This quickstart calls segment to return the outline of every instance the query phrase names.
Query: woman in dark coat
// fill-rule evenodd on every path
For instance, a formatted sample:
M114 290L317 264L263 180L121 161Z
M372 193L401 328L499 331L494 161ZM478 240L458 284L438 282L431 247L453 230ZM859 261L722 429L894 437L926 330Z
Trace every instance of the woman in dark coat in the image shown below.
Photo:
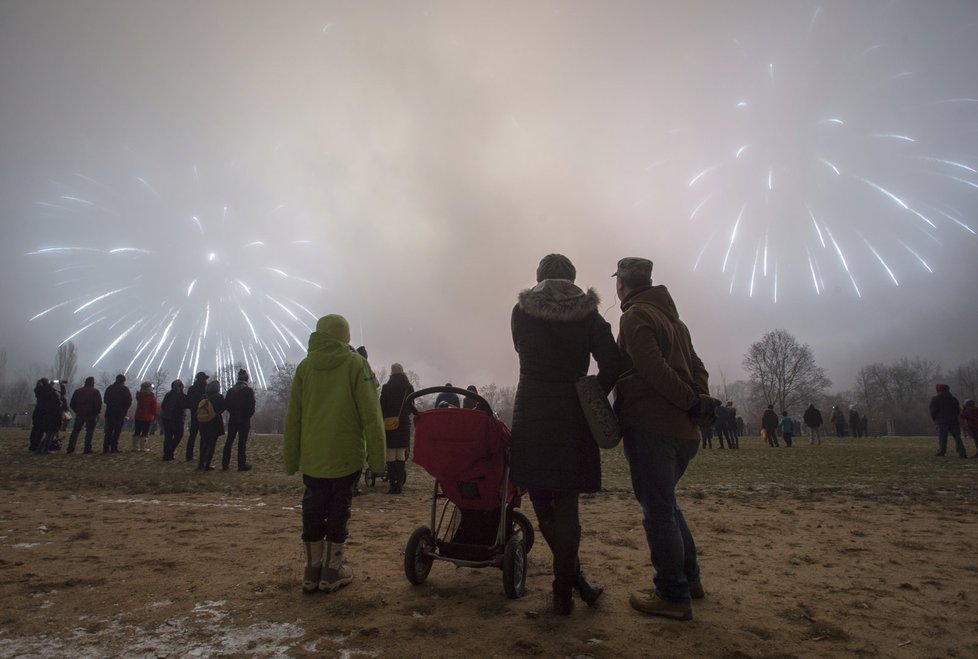
M49 453L55 436L61 428L62 420L62 407L60 395L47 378L41 378L37 383L34 390L36 402L32 415L32 428L29 440L29 447L31 451L39 453Z
M553 253L542 260L537 270L537 286L521 292L511 317L512 334L520 365L520 376L514 404L511 456L511 476L514 484L527 488L543 535L553 554L553 611L566 616L573 610L573 592L575 588L588 605L594 604L604 587L587 582L579 562L580 527L578 504L579 494L601 490L600 455L581 409L574 382L588 372L592 355L598 363L598 377L607 393L612 389L621 369L619 353L609 324L599 313L599 297L592 288L585 292L575 285L576 269L567 257Z
M414 391L401 365L395 362L391 367L390 379L381 387L380 402L384 419L398 418L397 429L386 429L387 465L387 473L389 485L389 494L401 494L406 472L405 467L407 451L410 441L410 414L404 403L405 398Z

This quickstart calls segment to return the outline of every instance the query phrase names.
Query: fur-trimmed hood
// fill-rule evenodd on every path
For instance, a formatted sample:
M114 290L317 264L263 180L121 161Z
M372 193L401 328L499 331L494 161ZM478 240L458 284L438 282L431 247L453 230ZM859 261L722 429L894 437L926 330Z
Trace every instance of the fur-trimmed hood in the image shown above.
M573 321L582 319L599 308L600 298L593 288L584 291L569 280L561 279L545 279L532 288L521 291L518 296L518 307L530 316L551 321Z

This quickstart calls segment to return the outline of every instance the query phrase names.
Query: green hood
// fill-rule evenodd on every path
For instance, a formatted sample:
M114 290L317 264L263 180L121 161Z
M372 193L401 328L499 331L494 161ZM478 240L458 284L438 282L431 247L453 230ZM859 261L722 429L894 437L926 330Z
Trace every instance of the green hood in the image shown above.
M315 331L309 336L307 361L314 370L334 370L343 364L345 360L349 358L350 349L347 344L324 331Z

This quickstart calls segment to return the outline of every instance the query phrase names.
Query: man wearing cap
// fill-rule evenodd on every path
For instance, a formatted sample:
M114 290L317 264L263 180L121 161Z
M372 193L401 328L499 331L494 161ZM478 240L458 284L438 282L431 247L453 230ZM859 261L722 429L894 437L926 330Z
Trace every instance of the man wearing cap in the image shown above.
M719 401L708 396L708 374L692 345L688 329L680 319L675 305L666 287L651 285L652 262L644 258L631 257L620 260L614 275L622 312L618 344L625 362L625 370L618 381L616 403L622 427L624 450L629 464L634 493L643 510L645 531L655 573L654 588L631 593L630 605L643 613L681 620L692 619L691 598L703 598L694 540L676 500L675 487L698 450L700 434L693 418L709 416Z
M195 444L199 431L199 423L196 417L196 413L198 405L205 395L205 390L209 377L206 373L201 371L196 374L194 381L188 389L186 395L186 402L187 408L190 412L190 420L187 443L185 454L185 458L187 462L193 461Z
M226 408L229 414L226 439L222 455L222 469L226 471L229 467L234 440L238 437L237 464L238 471L247 471L251 468L246 459L246 446L250 428L250 421L255 412L256 402L254 391L249 384L249 375L245 369L239 369L236 383L227 393L225 397Z
M302 504L302 536L307 558L302 587L305 593L319 591L334 592L353 580L353 570L343 562L354 487L365 461L375 473L383 472L386 452L384 425L373 373L367 361L349 348L350 332L346 318L332 314L320 318L308 341L308 354L296 368L288 401L283 446L284 468L288 475L301 471L305 489Z

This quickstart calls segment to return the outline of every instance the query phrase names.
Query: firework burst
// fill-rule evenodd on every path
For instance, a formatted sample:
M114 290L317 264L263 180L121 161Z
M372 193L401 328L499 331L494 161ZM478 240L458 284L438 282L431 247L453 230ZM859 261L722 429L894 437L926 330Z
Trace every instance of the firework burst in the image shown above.
M66 327L63 344L70 340L90 350L92 367L116 367L140 380L158 372L186 380L201 369L216 376L225 387L233 384L238 367L248 368L256 385L264 389L276 367L301 357L317 317L309 298L322 299L324 286L302 275L304 265L322 257L310 240L292 237L298 218L286 203L271 203L243 184L227 185L217 180L202 181L203 173L194 166L182 177L162 183L143 175L128 173L112 179L123 182L113 187L82 173L52 184L52 195L35 203L38 217L53 238L27 255L43 264L61 298L33 313L30 323L55 322Z
M978 119L978 95L973 76L962 77L942 69L956 54L915 51L881 29L886 17L863 16L865 24L845 25L851 17L832 16L820 7L804 18L786 14L777 29L767 28L735 40L721 59L722 85L711 93L716 104L698 111L695 129L688 126L680 133L688 146L677 170L687 174L677 186L687 192L687 218L701 237L692 269L720 271L730 293L777 295L802 285L816 293L846 289L860 298L871 283L898 286L906 278L934 272L940 265L942 247L953 241L975 239L976 231L968 212L978 198L978 148L974 128Z

